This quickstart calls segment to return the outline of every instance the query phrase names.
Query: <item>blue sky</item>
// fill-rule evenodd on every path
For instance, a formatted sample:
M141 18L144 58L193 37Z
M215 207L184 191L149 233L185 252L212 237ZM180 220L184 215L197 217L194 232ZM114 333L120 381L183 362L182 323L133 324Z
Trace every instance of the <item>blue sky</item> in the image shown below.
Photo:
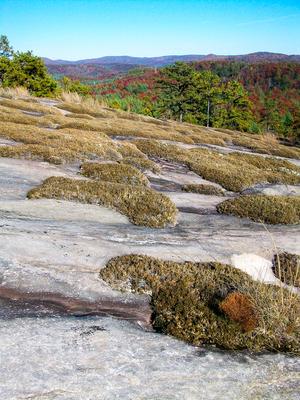
M154 56L173 54L242 54L258 51L268 51L295 54L300 54L300 0L271 1L259 0L240 1L225 0L87 0L0 0L0 34L6 34L14 48L21 51L32 50L38 55L52 58L73 60L111 55Z

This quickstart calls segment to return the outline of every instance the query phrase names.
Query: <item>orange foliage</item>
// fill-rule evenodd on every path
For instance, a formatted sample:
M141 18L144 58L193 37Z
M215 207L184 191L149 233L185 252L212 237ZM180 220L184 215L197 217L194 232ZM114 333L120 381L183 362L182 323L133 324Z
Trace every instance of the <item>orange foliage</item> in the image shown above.
M246 295L239 292L232 292L220 303L219 308L232 320L239 323L242 327L245 332L248 332L256 328L258 324L258 321L255 309L252 303L250 298Z

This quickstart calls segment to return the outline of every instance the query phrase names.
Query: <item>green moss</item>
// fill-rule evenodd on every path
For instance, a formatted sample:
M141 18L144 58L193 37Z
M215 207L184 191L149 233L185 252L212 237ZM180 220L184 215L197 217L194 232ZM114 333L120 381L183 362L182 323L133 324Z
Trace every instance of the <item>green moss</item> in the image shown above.
M207 195L222 196L224 196L224 191L221 189L215 186L207 184L188 184L183 186L182 185L182 190L186 192L190 192L195 193Z
M300 255L292 254L285 252L281 252L283 253L276 254L273 259L273 271L277 278L283 282L289 285L294 285L292 286L300 287Z
M153 325L156 330L197 345L206 344L212 344L227 349L248 349L257 351L266 350L289 351L300 354L300 323L298 315L300 309L299 296L277 287L263 284L252 280L250 276L243 272L232 267L218 263L198 263L186 262L180 263L165 261L142 255L128 255L111 259L103 270L99 271L101 278L117 289L150 294L153 311ZM255 311L255 321L253 325L253 313L250 314L251 322L243 319L243 323L237 322L237 318L229 318L230 313L224 313L224 301L232 293L239 294L239 298L243 297L249 299L251 308ZM245 324L251 328L245 333Z
M104 181L119 183L129 185L143 185L147 186L149 183L148 179L136 168L130 165L109 163L105 164L101 163L85 163L81 165L81 171L83 175L90 178L97 179Z
M245 196L241 196L237 198L227 200L217 205L217 211L220 213L228 214L251 219L257 222L261 222L269 224L296 224L300 222L300 197L275 196L253 195L247 195Z
M127 216L132 223L155 228L161 228L171 224L174 224L176 220L177 210L174 204L168 197L153 190L142 186L136 186L105 182L90 181L75 179L71 179L60 177L51 177L47 179L38 187L29 191L27 195L29 199L46 198L50 198L77 201L84 203L97 204L113 208Z

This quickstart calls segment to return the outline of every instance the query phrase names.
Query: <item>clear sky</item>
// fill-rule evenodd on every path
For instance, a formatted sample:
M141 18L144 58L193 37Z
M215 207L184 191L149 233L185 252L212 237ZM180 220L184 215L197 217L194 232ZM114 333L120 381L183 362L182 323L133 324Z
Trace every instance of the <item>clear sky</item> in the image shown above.
M176 54L242 54L258 51L282 52L288 54L300 54L300 0L186 0L7 0L0 0L0 34L6 34L16 51L32 50L35 54L51 58L73 60L111 55L154 56Z

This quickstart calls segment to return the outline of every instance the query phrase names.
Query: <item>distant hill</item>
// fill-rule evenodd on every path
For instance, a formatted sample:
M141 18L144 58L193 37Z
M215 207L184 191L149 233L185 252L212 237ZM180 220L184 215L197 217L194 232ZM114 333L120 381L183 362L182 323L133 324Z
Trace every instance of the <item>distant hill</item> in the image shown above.
M289 55L277 53L264 52L250 53L252 54L230 56L209 54L210 55L173 55L157 57L141 57L119 56L111 56L74 61L43 59L50 73L58 78L65 75L71 77L81 79L101 80L113 77L122 74L126 74L130 69L139 68L157 68L177 62L175 61L194 62L215 62L219 61L228 62L232 61L243 62L250 64L265 62L265 63L278 62L293 62L300 63L300 55Z
M220 60L237 61L242 61L254 63L263 61L267 62L284 61L300 62L300 55L288 55L279 53L263 52L258 52L254 53L241 55L217 55L213 54L203 55L172 55L157 57L142 57L120 56L108 56L91 59L85 59L76 61L56 60L52 60L44 57L44 61L47 66L56 65L82 65L89 64L93 65L97 64L105 66L109 66L115 64L140 66L151 67L161 67L165 65L171 64L177 61L183 61L187 62L198 61L216 61Z

